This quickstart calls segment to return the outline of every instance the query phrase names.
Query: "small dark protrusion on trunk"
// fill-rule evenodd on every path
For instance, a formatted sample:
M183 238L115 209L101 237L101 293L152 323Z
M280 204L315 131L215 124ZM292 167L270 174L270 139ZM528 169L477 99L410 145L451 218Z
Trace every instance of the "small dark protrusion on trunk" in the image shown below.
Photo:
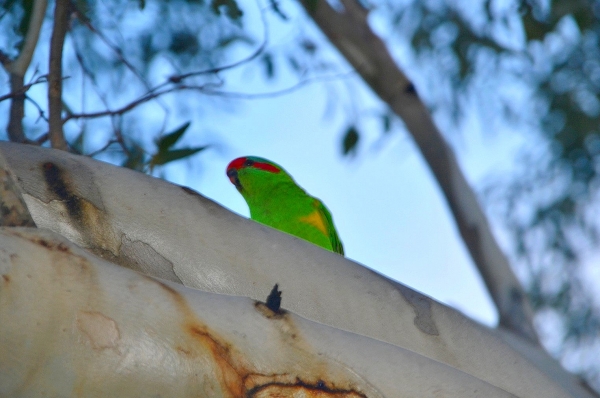
M275 284L273 288L267 298L266 302L266 306L272 311L276 313L280 311L282 291L278 291L278 284Z
M416 88L412 82L409 82L405 89L405 92L408 94L412 94L416 95L417 93Z

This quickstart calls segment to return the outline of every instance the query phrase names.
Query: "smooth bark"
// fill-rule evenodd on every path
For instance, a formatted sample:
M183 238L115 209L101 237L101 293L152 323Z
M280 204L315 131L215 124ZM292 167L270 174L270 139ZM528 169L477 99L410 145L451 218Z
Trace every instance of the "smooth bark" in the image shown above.
M44 18L47 6L47 0L34 0L28 31L24 39L23 46L17 58L13 61L8 61L4 63L4 67L9 74L11 93L15 93L11 101L7 131L9 139L14 142L22 143L27 141L26 137L23 130L22 121L24 117L24 104L25 100L24 79L26 73L29 66L38 41L39 35Z
M288 311L272 312L263 303L244 298L204 292L146 276L112 264L87 253L65 239L45 229L0 229L0 392L0 396L167 397L266 397L381 398L385 397L508 398L515 396L455 368L399 347L304 319Z
M50 46L48 86L49 135L51 146L56 149L67 150L67 144L64 137L62 115L63 106L62 99L62 56L65 37L68 29L70 1L66 0L56 0L53 31Z
M299 239L238 216L191 190L136 172L61 151L0 142L0 152L4 154L24 193L24 198L37 225L54 231L103 258L144 273L210 292L247 297L263 302L276 283L282 292L282 307L310 320L389 343L455 368L519 397L592 397L580 385L540 348L515 335L521 345L515 345L501 334L477 324L458 312L402 285L386 278L361 265ZM551 376L545 369L555 369ZM565 375L561 380L555 374Z

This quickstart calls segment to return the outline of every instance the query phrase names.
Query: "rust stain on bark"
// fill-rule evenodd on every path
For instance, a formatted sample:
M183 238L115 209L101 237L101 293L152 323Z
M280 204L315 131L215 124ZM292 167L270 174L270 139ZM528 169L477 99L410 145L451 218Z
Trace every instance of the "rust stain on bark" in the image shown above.
M243 364L243 359L233 348L230 344L220 338L200 321L188 305L184 297L174 289L166 284L151 278L147 278L157 284L169 294L184 317L183 330L189 341L180 342L175 348L176 351L187 358L204 359L209 356L214 367L215 375L225 397L245 397L243 378L250 372Z
M265 303L258 301L256 301L254 305L257 311L261 313L264 316L270 319L283 319L287 313L287 311L281 308L276 312L270 309Z
M183 330L192 342L186 344L178 343L174 350L187 358L197 358L203 360L209 357L214 367L216 377L225 397L254 397L258 398L275 397L366 398L366 395L351 387L339 386L328 380L326 366L316 366L310 378L301 378L296 375L286 374L268 375L257 372L248 359L244 358L240 351L201 322L189 306L183 296L170 286L160 281L148 278L157 284L168 293L184 316ZM267 318L285 324L280 325L280 329L286 338L295 341L294 345L298 346L303 344L296 329L289 319L287 312L276 313L272 311L263 303L256 303L255 308ZM347 386L355 386L348 379Z
M297 377L285 374L264 376L260 375L252 375L246 379L247 386L246 397L258 398L275 397L300 397L347 398L366 398L367 395L351 389L341 388L334 385L323 380L317 379L314 381L308 382Z
M289 385L284 384L272 383L262 386L250 392L245 396L255 398L282 397L324 398L366 398L366 396L353 391L337 390L329 390L318 386L307 385L300 380L298 383Z
M38 237L34 237L28 236L27 239L32 242L45 248L50 250L54 250L67 253L70 253L71 251L67 244L63 242L51 241L44 238Z
M186 326L188 334L208 352L216 366L217 376L223 388L233 397L244 397L243 377L249 372L237 364L233 357L232 347L228 344L220 341L203 326L197 323L192 323Z

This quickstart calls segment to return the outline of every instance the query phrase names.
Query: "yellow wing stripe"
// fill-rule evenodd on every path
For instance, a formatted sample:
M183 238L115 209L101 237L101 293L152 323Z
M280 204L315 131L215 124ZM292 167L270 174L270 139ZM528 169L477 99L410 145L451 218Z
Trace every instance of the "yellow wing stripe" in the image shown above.
M300 221L307 223L315 227L320 230L323 234L327 236L328 234L327 228L323 216L317 209L308 215L300 218Z

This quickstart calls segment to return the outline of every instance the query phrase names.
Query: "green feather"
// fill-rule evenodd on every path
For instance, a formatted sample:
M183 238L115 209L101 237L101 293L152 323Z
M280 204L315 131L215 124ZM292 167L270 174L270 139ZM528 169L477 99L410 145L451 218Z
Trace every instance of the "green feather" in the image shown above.
M263 158L253 157L245 157L232 160L227 169L227 174L246 201L250 210L251 218L256 221L288 233L313 243L326 249L344 255L343 247L336 230L330 212L320 200L306 193L283 168L276 164Z

